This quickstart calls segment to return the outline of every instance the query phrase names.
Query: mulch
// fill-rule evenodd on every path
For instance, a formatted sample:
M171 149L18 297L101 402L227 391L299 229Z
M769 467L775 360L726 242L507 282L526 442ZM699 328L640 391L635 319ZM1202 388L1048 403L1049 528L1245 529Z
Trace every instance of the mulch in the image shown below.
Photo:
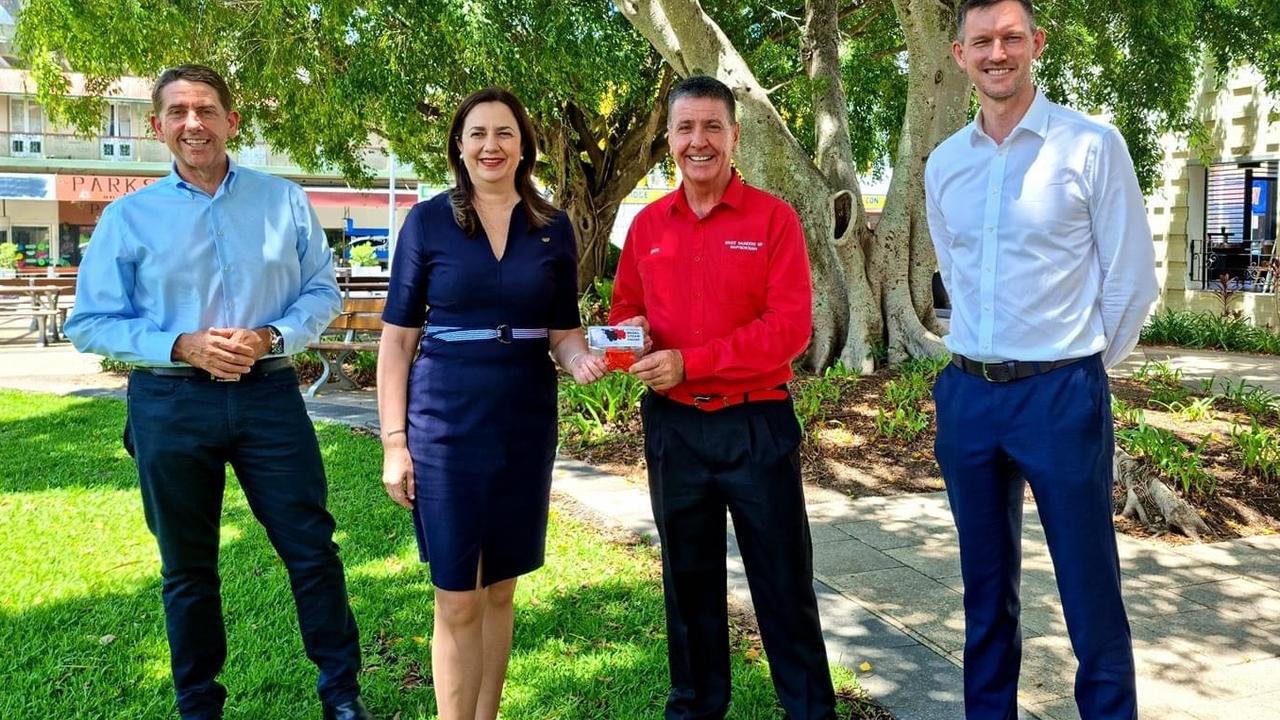
M874 425L883 387L894 375L881 372L860 378L837 406L825 408L823 419L808 426L801 452L806 481L856 498L941 491L945 488L933 455L934 428L932 400L925 399L920 406L931 418L929 427L911 442L881 437ZM1206 434L1213 435L1204 447L1205 468L1217 478L1217 492L1209 498L1167 483L1194 506L1211 530L1200 541L1211 542L1280 531L1280 483L1243 472L1227 435L1233 422L1248 427L1248 415L1223 399L1215 405L1211 421L1191 423L1161 407L1149 405L1152 391L1140 382L1123 378L1112 378L1111 392L1131 405L1144 408L1147 423L1170 430L1194 448ZM563 453L639 484L646 482L642 432L636 419L601 444L585 447L576 444L573 437L562 437ZM1179 535L1163 534L1117 516L1115 525L1123 532L1138 537L1156 537L1173 545L1193 542ZM1267 424L1280 428L1280 418L1271 418ZM1124 500L1117 494L1117 513ZM811 381L801 377L797 383Z

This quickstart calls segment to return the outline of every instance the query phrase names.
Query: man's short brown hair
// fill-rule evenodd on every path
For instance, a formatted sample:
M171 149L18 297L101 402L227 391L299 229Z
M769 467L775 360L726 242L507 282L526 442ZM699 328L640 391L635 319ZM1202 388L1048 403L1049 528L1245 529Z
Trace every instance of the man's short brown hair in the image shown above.
M212 87L216 92L224 110L229 112L232 108L232 96L228 85L224 78L216 71L206 66L194 64L184 64L167 69L158 77L153 87L152 94L153 110L158 116L162 110L163 100L162 96L163 90L167 85L180 80L203 83Z
M969 11L973 9L986 7L998 4L1007 0L964 0L960 5L956 14L956 22L957 26L956 37L957 41L963 42L965 20ZM1036 29L1035 15L1032 0L1011 0L1019 3L1023 8L1029 18L1032 31Z

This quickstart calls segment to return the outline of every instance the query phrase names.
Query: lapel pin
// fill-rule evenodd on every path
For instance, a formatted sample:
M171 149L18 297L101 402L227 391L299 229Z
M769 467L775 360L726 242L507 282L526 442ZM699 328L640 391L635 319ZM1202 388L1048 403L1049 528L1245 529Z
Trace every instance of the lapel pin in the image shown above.
M541 240L542 243L550 243L550 237L542 237Z

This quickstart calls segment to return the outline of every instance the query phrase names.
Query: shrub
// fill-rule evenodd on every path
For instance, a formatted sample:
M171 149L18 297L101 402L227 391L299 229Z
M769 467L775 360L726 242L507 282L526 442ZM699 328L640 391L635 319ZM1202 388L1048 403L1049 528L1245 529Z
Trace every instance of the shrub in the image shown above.
M847 368L838 360L835 365L824 370L822 374L799 379L794 385L793 402L797 418L802 428L807 429L811 423L823 421L828 408L838 405L857 382L860 374L855 370Z
M17 245L11 242L0 242L0 269L12 270L17 267L17 262L24 256L19 251Z
M624 373L610 373L594 384L580 385L569 378L562 379L559 386L559 405L561 424L577 435L578 440L586 445L598 444L608 439L611 435L623 432L637 419L639 402L645 391L645 385L632 375Z
M910 442L914 440L928 428L930 420L928 414L913 406L894 407L887 411L883 407L878 409L878 413L874 423L878 432L885 437L891 439L900 439L906 442Z
M1234 403L1240 407L1255 420L1260 420L1269 416L1280 416L1280 397L1263 387L1251 385L1243 380L1233 383L1228 379L1224 379L1222 397Z
M1216 478L1203 469L1203 452L1212 435L1205 437L1195 449L1189 448L1171 432L1141 422L1135 427L1117 429L1115 433L1116 440L1126 452L1135 457L1144 459L1156 468L1159 473L1175 481L1185 494L1195 492L1207 497L1216 493Z
M100 361L100 370L104 373L120 375L129 373L133 366L129 363L104 357Z
M1255 419L1247 430L1234 425L1229 434L1239 453L1243 469L1247 472L1253 473L1265 479L1276 480L1280 475L1280 441L1274 430L1261 426Z
M1123 400L1113 395L1111 397L1111 409L1114 422L1123 425L1137 425L1145 422L1145 418L1143 409L1131 406Z
M350 246L349 254L349 258L351 266L356 267L374 267L379 265L375 249L371 243L365 242Z
M1145 344L1162 344L1193 348L1217 349L1226 351L1280 354L1280 335L1266 328L1259 328L1237 314L1217 315L1205 312L1166 309L1150 317L1141 332L1140 341Z

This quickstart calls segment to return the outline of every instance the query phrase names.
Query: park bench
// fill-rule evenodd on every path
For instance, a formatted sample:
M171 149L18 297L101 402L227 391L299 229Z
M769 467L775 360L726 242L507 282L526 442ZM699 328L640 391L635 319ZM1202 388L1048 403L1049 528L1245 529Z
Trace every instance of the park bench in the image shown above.
M337 281L340 292L344 298L355 297L366 297L385 296L388 290L388 276L338 276Z
M340 315L332 321L319 340L308 345L308 349L316 352L321 358L324 366L321 375L306 391L306 397L314 397L319 390L332 382L342 389L357 389L359 384L344 371L343 364L350 355L357 351L377 352L379 342L375 339L361 339L357 334L367 336L380 334L382 329L381 315L386 303L385 297L345 297Z

